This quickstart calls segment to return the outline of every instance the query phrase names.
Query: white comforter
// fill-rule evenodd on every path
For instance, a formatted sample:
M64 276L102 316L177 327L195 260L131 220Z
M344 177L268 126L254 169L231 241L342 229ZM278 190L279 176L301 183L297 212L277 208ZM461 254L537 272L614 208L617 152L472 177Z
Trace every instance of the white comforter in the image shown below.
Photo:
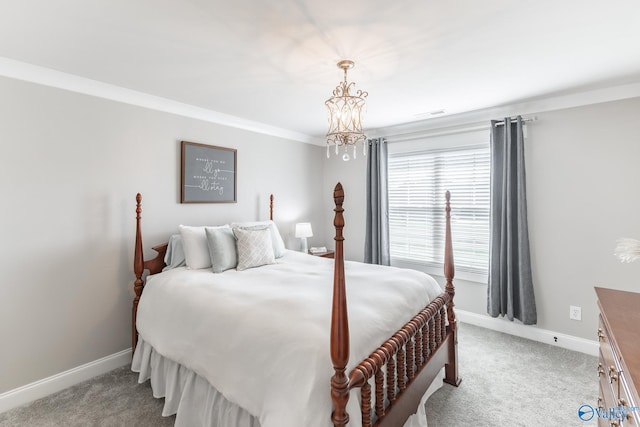
M277 264L241 271L231 270L215 275L210 269L190 270L181 267L149 277L138 308L137 323L139 334L161 354L189 368L205 378L228 399L259 418L262 427L331 427L330 378L333 372L329 351L333 269L333 260L287 251ZM351 346L351 355L347 372L396 331L431 300L441 293L441 289L432 277L416 271L349 262L345 266ZM360 425L360 412L357 400L352 395L348 409L353 425Z

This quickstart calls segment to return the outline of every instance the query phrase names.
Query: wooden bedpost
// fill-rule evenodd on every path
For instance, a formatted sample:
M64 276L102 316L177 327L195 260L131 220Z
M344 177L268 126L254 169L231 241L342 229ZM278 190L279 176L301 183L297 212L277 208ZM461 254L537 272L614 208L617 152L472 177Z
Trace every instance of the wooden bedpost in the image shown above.
M349 397L349 380L345 373L346 366L349 359L349 334L344 267L343 243L344 239L343 234L344 220L342 207L344 196L342 185L338 183L334 190L335 213L334 224L336 232L335 241L335 253L333 295L331 325L331 357L334 369L334 374L331 379L331 395L334 407L332 415L332 421L335 427L344 427L349 421L349 416L346 411L346 407Z
M140 215L142 210L141 205L141 201L142 197L140 193L137 193L136 198L136 233L134 255L134 271L136 278L134 285L135 296L133 301L132 314L132 351L135 351L138 335L137 336L136 321L137 309L141 294L143 289L144 283L142 276L144 269L143 249L142 244L140 221L141 217Z
M451 234L451 221L450 192L446 190L446 203L445 207L446 215L445 242L444 274L446 280L445 291L449 296L449 300L447 303L447 315L449 327L452 335L449 341L449 352L448 360L445 366L445 377L444 381L449 384L456 386L460 385L461 379L458 375L457 356L457 323L454 311L454 301L455 289L453 283L454 274L455 274Z
M272 193L270 196L270 220L273 220L273 203L274 197Z

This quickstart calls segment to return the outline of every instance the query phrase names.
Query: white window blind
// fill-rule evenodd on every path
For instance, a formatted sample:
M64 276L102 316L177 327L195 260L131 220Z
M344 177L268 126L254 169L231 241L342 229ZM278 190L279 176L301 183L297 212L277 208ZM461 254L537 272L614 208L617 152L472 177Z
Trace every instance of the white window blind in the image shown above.
M389 217L391 259L394 264L416 264L441 270L443 263L445 231L445 216L444 207L446 190L451 191L452 217L452 239L456 272L465 272L481 276L487 276L489 249L489 227L490 153L488 145L449 149L390 154L388 164Z

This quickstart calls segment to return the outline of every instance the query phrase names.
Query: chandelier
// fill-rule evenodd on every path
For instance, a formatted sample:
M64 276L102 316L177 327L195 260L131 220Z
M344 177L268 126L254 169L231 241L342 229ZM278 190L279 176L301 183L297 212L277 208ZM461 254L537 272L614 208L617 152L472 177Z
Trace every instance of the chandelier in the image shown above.
M335 144L335 152L338 156L340 146L344 146L344 153L342 159L345 161L351 160L348 151L349 146L353 146L353 158L356 159L356 146L359 141L363 141L363 154L366 155L366 146L365 142L366 138L362 129L362 121L363 111L366 104L364 99L368 96L367 92L359 90L355 91L353 82L347 83L347 70L353 68L355 63L349 60L342 60L337 63L338 67L344 70L344 81L339 83L333 92L333 96L325 102L329 113L328 117L329 127L327 134L327 157L330 158L330 146Z

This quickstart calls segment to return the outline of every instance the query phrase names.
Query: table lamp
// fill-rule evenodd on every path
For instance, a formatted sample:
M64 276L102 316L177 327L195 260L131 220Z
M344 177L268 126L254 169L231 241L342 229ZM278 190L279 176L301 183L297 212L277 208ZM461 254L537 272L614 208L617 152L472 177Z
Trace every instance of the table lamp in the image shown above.
M305 223L297 223L295 226L295 237L301 239L301 249L300 247L301 252L308 253L307 238L313 236L311 224L307 222Z

